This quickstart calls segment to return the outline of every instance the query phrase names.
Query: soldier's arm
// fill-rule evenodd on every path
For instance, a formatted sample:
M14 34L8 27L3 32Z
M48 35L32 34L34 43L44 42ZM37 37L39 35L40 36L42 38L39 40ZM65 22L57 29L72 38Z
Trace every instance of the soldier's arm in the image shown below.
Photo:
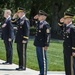
M17 30L17 23L19 19L15 19L17 18L13 19L12 17L11 22L14 26L14 29Z
M17 24L17 14L16 12L11 20L12 24Z
M51 29L49 25L45 25L44 28L45 33L44 31L45 35L45 46L47 46L48 47L50 42L51 32L50 34L50 29Z
M29 38L30 28L30 24L29 20L25 20L23 27L23 40L27 41Z
M17 20L12 18L11 20L12 24L17 24Z
M63 24L63 22L59 22L58 24L61 29L62 31L63 29L64 22Z
M75 52L75 27L71 28L70 32L71 36L72 44L72 52Z
M65 18L61 18L58 24L63 31L64 19Z

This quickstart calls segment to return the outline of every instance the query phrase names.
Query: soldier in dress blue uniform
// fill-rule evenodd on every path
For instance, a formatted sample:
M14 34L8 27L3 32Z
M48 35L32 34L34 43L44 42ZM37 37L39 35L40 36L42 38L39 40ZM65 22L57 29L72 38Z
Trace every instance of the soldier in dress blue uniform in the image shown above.
M29 23L29 21L26 17L25 14L25 10L24 9L20 7L19 9L18 7L18 10L16 14L14 14L12 21L12 23L17 25L17 31L15 41L17 44L17 49L19 60L19 68L16 68L16 70L26 70L26 53L27 45L29 37L30 21ZM16 16L20 17L19 18L19 19L16 20Z
M63 36L64 41L63 45L64 51L64 61L65 71L66 75L75 75L74 73L75 69L74 67L75 63L75 61L72 60L75 60L75 40L74 42L75 38L75 34L74 36L75 32L75 28L73 22L72 24L72 19L74 15L68 12L66 13L65 13L64 17L60 19L60 21L59 25L63 30L63 34L64 38Z
M71 30L72 40L72 60L71 58L72 64L72 70L73 74L71 75L75 75L75 40L74 42L75 38L75 26L73 26Z
M9 10L5 10L4 13L4 17L5 19L2 25L2 36L1 36L4 41L6 52L6 62L2 63L5 64L12 64L12 57L13 51L12 53L13 50L12 45L14 37L14 33L13 26L11 22L11 11Z
M50 27L49 23L45 21L48 15L47 13L41 10L40 10L38 14L35 18L39 19L38 20L37 24L35 25L37 25L36 28L36 33L34 43L35 47L36 45L36 50L38 62L40 71L40 74L38 75L47 75L47 59L46 52L49 45L50 39Z

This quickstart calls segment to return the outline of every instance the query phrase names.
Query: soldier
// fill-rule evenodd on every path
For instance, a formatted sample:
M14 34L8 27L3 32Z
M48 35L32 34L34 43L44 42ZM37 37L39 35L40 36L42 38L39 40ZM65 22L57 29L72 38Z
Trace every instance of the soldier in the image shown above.
M75 26L73 26L71 30L72 42L72 50L71 63L72 64L71 66L72 70L71 68L72 73L71 71L72 75L75 75L75 40L74 42L75 38Z
M73 69L74 70L73 66L75 63L73 63L73 56L75 56L75 50L74 52L75 48L75 44L74 42L75 38L74 39L75 34L74 36L75 32L73 32L74 30L74 26L72 22L72 19L74 15L68 12L66 13L65 13L64 17L60 19L60 21L59 26L63 29L64 35L63 33L64 39L63 37L64 41L63 43L64 51L64 61L65 71L66 75L73 75L74 73Z
M14 14L12 21L13 24L17 24L17 30L15 42L17 43L17 49L19 60L19 68L16 68L16 70L26 70L26 53L27 45L29 37L29 31L30 25L29 21L26 17L25 14L25 10L22 8L18 8L18 10L16 14ZM16 16L20 17L18 18L20 19L16 20Z
M49 23L48 23L45 21L48 15L47 13L41 10L40 10L37 16L33 18L38 19L38 21L36 29L36 34L34 44L36 46L36 50L38 62L40 71L40 74L38 75L47 75L47 59L46 52L48 48L50 40L50 27Z
M13 28L11 21L11 10L5 10L4 13L4 17L5 19L2 25L2 36L1 36L4 41L6 52L6 62L2 63L3 64L12 64L12 53L13 55L12 51L13 51L12 45L14 37L14 33Z

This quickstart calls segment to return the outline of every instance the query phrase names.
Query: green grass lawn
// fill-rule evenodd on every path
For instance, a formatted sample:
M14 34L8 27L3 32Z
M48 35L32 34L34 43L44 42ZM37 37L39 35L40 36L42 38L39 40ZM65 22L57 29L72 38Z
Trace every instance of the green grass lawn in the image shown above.
M63 57L63 51L62 42L61 42L57 40L55 41L56 40L51 40L51 42L50 47L49 47L47 52L48 60L48 70L51 71L63 71L64 70ZM27 67L35 70L39 70L37 60L35 46L33 44L33 40L29 40L27 51ZM5 59L5 48L2 40L0 40L0 59L6 60ZM13 44L13 63L19 64L18 63L18 59L16 47L16 44Z

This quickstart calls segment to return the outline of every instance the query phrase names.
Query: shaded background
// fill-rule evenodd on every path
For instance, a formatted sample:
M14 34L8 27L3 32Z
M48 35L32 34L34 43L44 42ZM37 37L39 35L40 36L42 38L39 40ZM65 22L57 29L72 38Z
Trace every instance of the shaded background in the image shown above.
M11 9L12 11L12 15L16 12L18 7L22 7L26 9L27 15L25 15L29 18L31 27L31 31L30 35L33 36L35 35L35 27L34 23L33 18L37 13L39 10L43 10L49 14L48 18L47 19L47 20L50 24L51 28L52 38L62 39L62 32L59 27L58 25L59 19L63 16L65 11L69 11L74 14L75 14L75 0L19 0L21 1L17 0L1 0L0 3L0 21L3 20L3 16L2 18L3 14L3 10L6 9ZM72 20L75 21L75 18Z

